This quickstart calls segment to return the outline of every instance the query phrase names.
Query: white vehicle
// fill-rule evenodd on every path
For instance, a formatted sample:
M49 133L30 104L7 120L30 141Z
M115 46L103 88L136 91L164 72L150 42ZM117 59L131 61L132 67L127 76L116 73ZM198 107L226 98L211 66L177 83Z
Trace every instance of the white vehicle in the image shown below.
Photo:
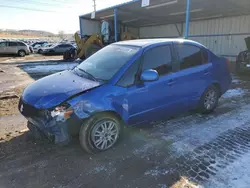
M55 44L50 44L46 43L41 45L36 45L34 48L34 52L37 53L42 54L45 48L51 47Z

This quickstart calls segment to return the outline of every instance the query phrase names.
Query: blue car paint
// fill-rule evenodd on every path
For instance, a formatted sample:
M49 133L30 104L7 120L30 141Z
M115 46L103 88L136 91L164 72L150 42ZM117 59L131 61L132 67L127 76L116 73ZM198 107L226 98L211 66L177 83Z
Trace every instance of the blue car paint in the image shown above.
M23 96L23 100L28 103L39 109L46 109L51 108L61 103L73 95L74 95L100 85L100 83L81 77L78 76L71 71L66 70L68 71L65 71L48 76L41 79L32 84L24 90Z
M66 71L43 78L25 89L23 96L23 100L39 109L50 109L66 101L74 109L74 114L72 118L84 120L97 113L107 111L115 112L127 125L134 125L156 120L164 116L171 116L179 112L190 109L196 108L200 98L204 91L212 84L217 84L221 87L221 95L228 89L231 83L231 77L226 65L226 60L216 56L206 48L200 44L192 41L184 40L177 40L171 39L167 40L161 39L157 40L153 40L137 41L128 41L116 43L115 45L123 45L140 46L141 48L113 77L111 80L104 84L80 77L70 71ZM136 60L141 57L144 52L154 47L167 44L173 45L175 41L195 45L208 51L208 56L209 62L206 64L171 73L165 76L160 77L157 81L140 83L127 88L116 85L121 77L134 62ZM63 138L68 139L67 130L64 125L62 128L53 130L53 127L59 127L51 122L46 122L43 127L49 128L49 134L60 134L65 136ZM40 123L33 121L35 125Z

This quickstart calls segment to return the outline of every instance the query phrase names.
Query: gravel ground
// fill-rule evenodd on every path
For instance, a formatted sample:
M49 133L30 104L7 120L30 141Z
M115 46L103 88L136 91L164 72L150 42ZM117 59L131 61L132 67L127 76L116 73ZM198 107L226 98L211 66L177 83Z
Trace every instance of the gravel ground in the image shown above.
M49 188L53 187L57 188L106 187L143 187L161 188L174 187L206 187L210 188L249 187L250 157L250 118L249 114L250 108L250 96L249 92L250 86L250 77L246 76L241 77L233 76L232 88L221 98L219 106L214 113L207 115L202 115L194 113L186 113L172 119L166 120L135 128L126 128L122 139L116 147L106 152L94 155L90 155L84 152L79 145L77 138L68 146L57 146L44 142L33 140L26 128L26 120L20 115L14 111L0 116L0 188L31 188L38 187ZM20 93L23 87L37 79L34 71L31 73L21 67L20 62L4 63L0 61L0 69L5 72L0 72L0 88L4 88L0 96L6 91ZM47 72L39 65L39 73L48 74L52 71ZM36 63L28 62L33 68L37 68ZM17 104L8 104L10 109ZM17 80L11 84L10 80ZM55 70L58 71L59 64Z

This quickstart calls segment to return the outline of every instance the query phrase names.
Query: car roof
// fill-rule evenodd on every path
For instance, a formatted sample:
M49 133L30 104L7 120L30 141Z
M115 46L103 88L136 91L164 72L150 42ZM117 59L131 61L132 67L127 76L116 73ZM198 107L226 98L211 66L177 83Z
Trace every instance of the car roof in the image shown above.
M152 45L159 44L175 42L184 43L193 44L202 47L206 47L201 44L197 42L194 41L181 38L159 38L155 39L140 39L132 40L122 41L114 43L115 44L122 45L135 46L144 48Z

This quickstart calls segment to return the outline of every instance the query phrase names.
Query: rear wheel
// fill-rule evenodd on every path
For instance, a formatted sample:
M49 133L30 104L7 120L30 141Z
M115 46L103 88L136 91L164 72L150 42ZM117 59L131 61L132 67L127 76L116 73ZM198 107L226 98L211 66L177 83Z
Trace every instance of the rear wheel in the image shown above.
M205 91L201 97L200 101L199 108L202 113L210 113L217 107L219 98L219 89L213 85L209 87L205 90Z
M115 145L119 139L120 136L122 131L121 130L121 122L118 118L113 115L108 113L103 113L105 114L98 114L90 118L82 125L79 135L80 143L83 149L89 153L96 153L104 151L109 149Z
M25 51L23 50L19 50L18 52L18 56L23 57L26 55Z
M41 48L40 50L39 48L38 53L41 54L42 52Z

